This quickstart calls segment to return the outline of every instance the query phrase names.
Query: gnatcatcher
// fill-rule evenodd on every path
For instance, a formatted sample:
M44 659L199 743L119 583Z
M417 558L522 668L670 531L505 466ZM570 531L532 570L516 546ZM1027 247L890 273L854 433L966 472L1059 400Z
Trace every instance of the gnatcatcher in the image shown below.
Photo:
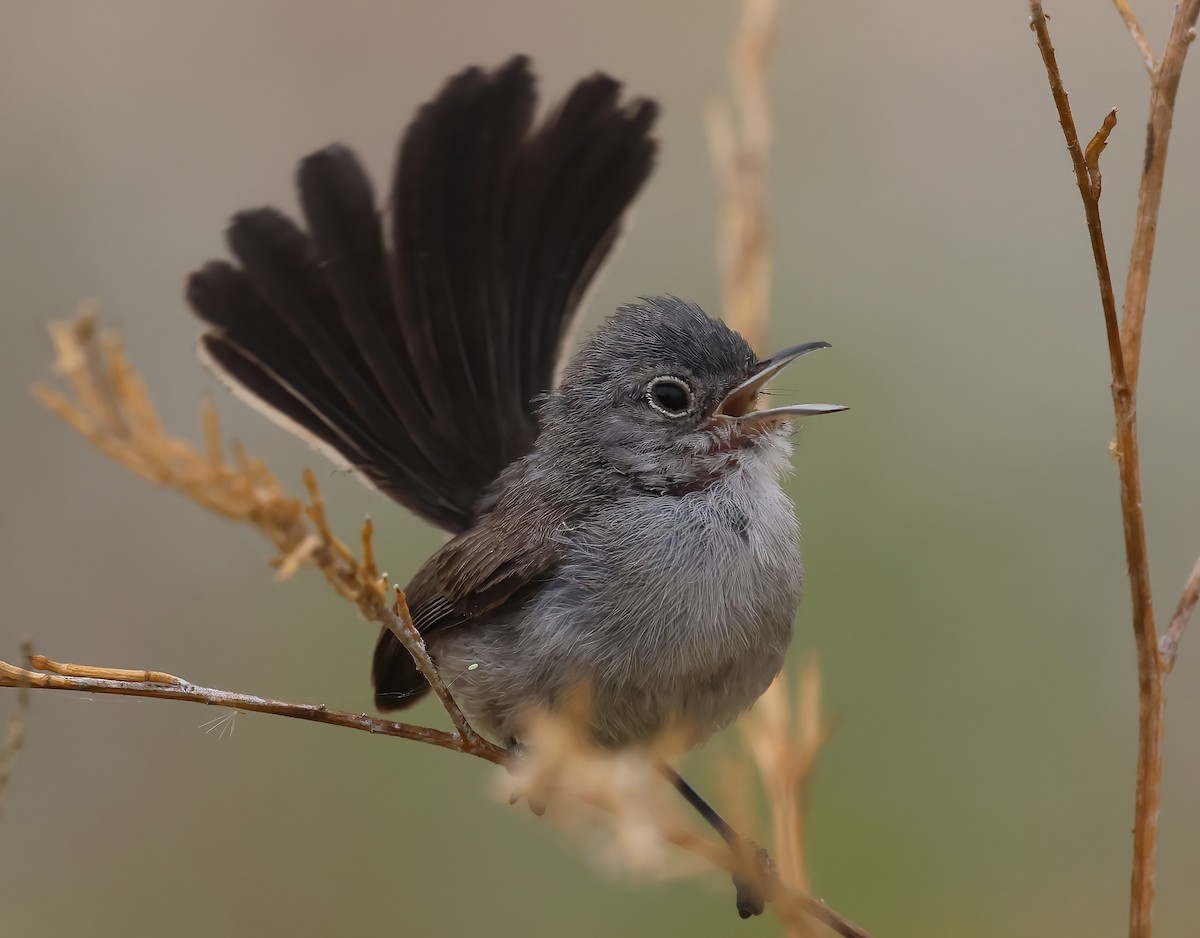
M587 339L554 381L559 349L587 288L617 237L623 215L651 171L656 147L650 131L658 109L647 99L621 105L618 82L600 74L581 81L536 129L531 128L536 99L527 59L517 58L492 73L468 68L418 111L400 144L384 234L368 178L351 150L335 145L312 154L298 165L298 187L308 234L272 208L243 212L232 220L227 241L240 267L215 260L190 277L187 300L208 326L200 351L235 390L405 506L455 535L412 577L406 599L432 657L473 725L515 746L531 713L554 708L579 686L588 690L594 737L602 746L625 747L671 728L693 745L731 722L765 690L782 666L802 588L797 520L778 480L789 467L791 418L845 409L824 403L757 409L763 387L787 364L827 343L812 342L760 359L739 335L679 298L659 297L621 307ZM383 711L410 706L429 689L401 644L385 629L372 663L376 702ZM676 774L671 778L728 838L733 833ZM738 898L743 915L761 910L761 900Z

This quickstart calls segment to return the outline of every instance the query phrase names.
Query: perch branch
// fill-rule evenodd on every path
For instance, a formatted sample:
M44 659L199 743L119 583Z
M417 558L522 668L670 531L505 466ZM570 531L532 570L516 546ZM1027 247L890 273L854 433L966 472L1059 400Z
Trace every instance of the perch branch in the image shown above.
M365 731L373 734L413 740L456 751L467 752L497 764L505 763L508 754L497 746L477 751L468 749L458 734L354 713L332 710L323 705L294 703L197 685L176 676L159 672L108 668L58 663L37 654L30 658L31 671L0 660L0 686L45 689L187 701L245 711L271 714Z

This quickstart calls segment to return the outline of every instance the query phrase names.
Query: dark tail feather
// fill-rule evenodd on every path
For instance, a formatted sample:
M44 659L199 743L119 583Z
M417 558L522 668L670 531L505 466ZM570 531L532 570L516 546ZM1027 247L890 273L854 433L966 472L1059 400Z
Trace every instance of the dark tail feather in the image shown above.
M530 133L536 100L528 61L519 57L492 73L472 68L454 77L413 119L398 153L390 212L390 244L385 240L370 183L353 153L341 145L323 149L300 162L297 181L308 234L273 209L260 209L235 215L227 239L241 269L215 262L192 276L187 298L211 328L201 346L215 366L285 424L340 457L382 490L435 524L457 533L472 524L482 495L504 467L530 449L537 431L533 400L551 387L561 341L587 286L616 237L621 217L650 172L655 146L649 134L656 107L647 101L621 106L617 82L599 75L580 82L538 131Z
M372 666L375 706L381 711L387 712L406 708L421 699L430 689L429 685L421 674L409 653L391 631L385 628L381 632L374 651Z

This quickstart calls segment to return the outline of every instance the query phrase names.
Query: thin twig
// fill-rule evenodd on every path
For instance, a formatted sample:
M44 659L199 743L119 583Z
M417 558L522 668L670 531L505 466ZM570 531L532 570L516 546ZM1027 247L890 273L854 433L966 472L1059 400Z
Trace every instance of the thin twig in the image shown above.
M1109 137L1117 122L1117 113L1115 107L1105 117L1099 130L1093 135L1084 152L1084 160L1088 175L1092 198L1098 203L1101 194L1102 178L1099 163L1100 157L1107 145Z
M1104 315L1110 360L1114 381L1114 401L1119 397L1129 398L1124 370L1119 327L1111 276L1100 217L1098 199L1068 100L1040 0L1030 0L1031 22L1046 69L1053 98L1070 155L1083 203L1099 284Z
M30 683L17 683L17 696L16 707L9 721L4 744L0 748L0 808L3 803L3 795L11 776L17 754L24 741L25 726L31 702ZM31 653L31 644L25 641L22 645L22 653L27 656Z
M1161 666L1164 674L1170 673L1174 666L1181 640L1194 610L1200 599L1200 560L1199 558L1189 577L1176 610L1159 644L1159 650L1161 657Z
M26 656L31 668L60 676L77 678L98 679L128 683L179 685L189 684L184 679L168 673L141 669L120 669L58 662L41 655L30 654Z
M390 609L386 605L374 611L380 620L402 643L450 716L462 740L466 751L472 752L475 747L492 747L491 743L479 736L469 724L454 700L427 651L423 640L412 621L404 593L396 586L394 604Z
M361 534L365 560L361 563L355 562L348 548L333 536L325 514L324 503L313 472L305 469L304 482L309 494L309 503L306 512L322 542L352 561L350 586L343 594L356 602L364 616L387 627L411 655L418 669L434 691L462 739L467 751L492 746L474 731L455 702L427 651L424 642L412 621L403 593L397 585L393 603L389 604L375 566L372 542L373 526L369 518L364 523Z
M25 669L0 660L0 687L20 687L26 695L31 688L188 701L214 706L271 714L365 731L373 734L408 739L470 754L497 764L505 764L507 751L495 746L469 750L455 733L358 714L330 709L323 705L303 704L244 694L193 684L175 676L158 672L57 663L40 656L33 656L32 664L47 671Z
M1115 6L1125 23L1143 59L1144 64L1149 74L1153 77L1158 67L1158 63L1152 48L1135 15L1129 5L1128 0L1113 0Z
M1195 29L1200 13L1200 0L1182 0L1177 7L1161 62L1151 75L1151 99L1142 177L1138 195L1138 202L1125 293L1122 331L1126 369L1131 390L1136 392L1139 370L1143 325L1162 194L1168 145L1172 127L1176 98L1187 50L1196 36Z

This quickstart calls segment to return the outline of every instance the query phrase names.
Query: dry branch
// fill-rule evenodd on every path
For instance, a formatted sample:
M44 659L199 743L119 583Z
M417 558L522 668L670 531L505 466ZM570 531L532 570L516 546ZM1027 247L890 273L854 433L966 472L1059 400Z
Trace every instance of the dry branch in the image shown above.
M30 660L32 671L0 660L0 687L16 687L45 689L186 701L250 712L266 713L360 730L378 735L409 739L456 751L466 751L456 733L329 709L324 705L300 704L222 690L194 684L176 676L160 672L110 668L59 663L36 654ZM503 764L508 754L497 747L472 753L496 764Z
M1126 0L1114 1L1144 59L1151 78L1151 98L1144 164L1126 286L1123 320L1118 324L1109 265L1101 225L1099 156L1116 121L1111 111L1084 153L1081 148L1040 0L1030 0L1031 20L1071 158L1083 204L1098 277L1110 359L1116 439L1112 449L1118 465L1126 556L1131 588L1139 690L1138 750L1129 932L1131 938L1150 938L1159 816L1165 700L1164 683L1174 663L1178 645L1200 589L1200 563L1193 573L1170 626L1160 641L1154 619L1141 491L1136 418L1136 396L1143 326L1167 150L1179 80L1188 45L1194 38L1200 0L1185 0L1178 5L1163 59L1159 63Z

